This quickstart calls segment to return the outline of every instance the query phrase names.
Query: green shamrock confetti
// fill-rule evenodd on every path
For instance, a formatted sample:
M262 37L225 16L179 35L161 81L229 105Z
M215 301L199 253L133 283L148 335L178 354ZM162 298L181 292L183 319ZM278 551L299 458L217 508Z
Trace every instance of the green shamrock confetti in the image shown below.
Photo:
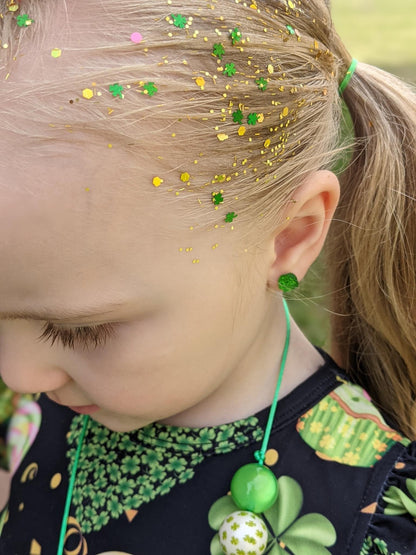
M233 63L227 63L225 66L223 73L228 76L231 77L234 75L235 75L236 71L235 64Z
M143 94L147 94L148 96L152 96L158 92L158 88L156 86L154 82L148 82L143 85Z
M112 94L113 97L117 97L118 96L121 98L123 98L123 86L117 83L116 83L109 86L109 90Z
M218 206L220 204L224 202L224 200L222 192L216 192L212 193L212 200L214 204L214 205Z
M29 16L28 14L22 14L17 16L16 20L19 27L23 27L31 25L33 21Z
M265 91L266 91L268 85L268 81L264 78L263 77L256 80L256 83L260 91L264 92Z
M259 117L257 113L250 113L247 118L247 121L249 125L256 125Z
M291 35L294 35L295 33L295 31L291 25L287 25L286 28Z
M239 216L234 212L230 212L229 214L228 212L225 218L225 222L228 223L232 223L237 216Z
M219 59L223 59L222 58L225 53L225 49L224 46L220 43L215 43L213 47L213 55L219 58Z
M241 125L242 122L244 117L243 113L241 109L237 109L239 110L234 111L232 115L233 119L233 122L237 123Z
M187 23L187 18L181 14L171 14L174 26L181 29L185 28L185 27Z
M242 40L242 34L239 28L235 28L230 32L230 36L233 46Z

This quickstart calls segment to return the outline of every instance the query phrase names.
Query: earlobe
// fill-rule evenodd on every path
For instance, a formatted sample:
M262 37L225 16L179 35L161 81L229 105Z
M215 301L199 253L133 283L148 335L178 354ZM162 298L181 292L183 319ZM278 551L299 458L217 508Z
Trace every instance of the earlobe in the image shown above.
M273 237L274 259L269 271L269 284L277 284L280 276L291 273L295 274L299 281L303 278L311 265L318 256L323 247L339 198L339 183L337 177L332 172L322 170L312 173L296 190L292 196L292 200L285 211L283 224L276 232Z

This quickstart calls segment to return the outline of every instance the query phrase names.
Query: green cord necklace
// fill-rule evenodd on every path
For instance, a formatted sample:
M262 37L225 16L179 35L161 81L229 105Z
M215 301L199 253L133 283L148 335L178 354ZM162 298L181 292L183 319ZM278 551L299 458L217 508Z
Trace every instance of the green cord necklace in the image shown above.
M60 537L58 548L57 555L63 555L64 551L65 538L67 529L68 520L71 504L79 462L81 452L84 440L87 430L89 422L89 415L84 415L82 422L82 427L72 470L66 500L61 528Z
M233 512L225 518L219 530L218 539L224 555L232 555L237 552L243 555L263 555L267 549L268 541L268 532L265 522L259 515L271 509L279 496L279 485L275 475L264 463L275 415L290 343L290 316L286 301L283 299L286 321L286 336L274 398L271 406L262 444L261 449L254 454L257 463L248 464L240 468L235 474L231 482L231 497L235 505L239 510Z
M286 338L281 360L278 379L274 397L270 410L267 424L261 449L254 454L257 463L251 463L240 468L235 474L231 482L231 494L235 503L240 509L258 514L263 512L270 508L275 502L278 496L278 486L276 477L268 467L264 466L264 462L277 407L284 371L287 359L291 333L290 324L290 313L285 299L283 299L283 304L285 312L286 326Z

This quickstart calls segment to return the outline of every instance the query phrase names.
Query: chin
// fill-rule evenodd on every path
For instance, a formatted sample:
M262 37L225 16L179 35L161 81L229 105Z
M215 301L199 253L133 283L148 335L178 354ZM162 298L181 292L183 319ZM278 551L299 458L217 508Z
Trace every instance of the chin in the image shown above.
M103 410L99 412L101 413L90 417L91 419L104 426L113 432L121 433L132 432L145 427L152 423L152 421L127 415L121 415L105 413Z

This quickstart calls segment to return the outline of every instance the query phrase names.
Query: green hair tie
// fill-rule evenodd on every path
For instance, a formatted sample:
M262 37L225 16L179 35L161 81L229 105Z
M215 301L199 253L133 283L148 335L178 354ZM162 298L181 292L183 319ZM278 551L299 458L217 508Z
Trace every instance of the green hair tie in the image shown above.
M353 59L349 68L348 69L346 74L344 78L339 87L339 93L341 96L347 87L351 79L354 74L358 64L358 60L354 59Z

